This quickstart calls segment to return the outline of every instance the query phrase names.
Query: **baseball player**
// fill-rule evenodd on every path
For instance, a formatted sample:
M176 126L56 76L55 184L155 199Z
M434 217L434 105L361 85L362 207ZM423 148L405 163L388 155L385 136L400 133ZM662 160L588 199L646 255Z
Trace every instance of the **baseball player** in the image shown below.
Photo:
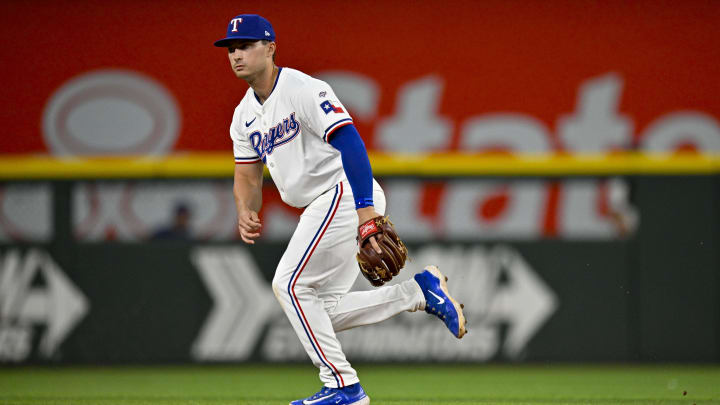
M250 86L234 112L230 130L235 156L234 187L240 237L245 243L254 244L263 229L258 214L261 208L263 165L267 168L284 202L294 207L305 208L277 268L272 283L273 290L308 355L319 369L323 388L314 395L290 404L369 404L370 400L360 384L357 374L346 358L336 336L336 332L385 320L401 312L422 309L439 317L456 337L461 338L466 332L462 308L449 294L445 278L435 266L429 266L410 280L370 291L348 292L358 275L357 253L363 274L376 286L391 278L404 264L406 250L384 215L386 202L383 191L373 177L365 146L353 124L353 120L328 84L297 70L275 66L274 59L276 50L275 33L269 21L259 15L245 14L230 19L226 37L215 42L214 46L227 48L231 68L237 77L246 81Z

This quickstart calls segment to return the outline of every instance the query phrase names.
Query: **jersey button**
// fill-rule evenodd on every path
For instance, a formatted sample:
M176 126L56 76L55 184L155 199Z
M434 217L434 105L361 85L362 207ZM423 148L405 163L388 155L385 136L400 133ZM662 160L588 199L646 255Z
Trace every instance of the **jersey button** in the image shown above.
M269 165L271 168L274 168L274 163L271 162Z

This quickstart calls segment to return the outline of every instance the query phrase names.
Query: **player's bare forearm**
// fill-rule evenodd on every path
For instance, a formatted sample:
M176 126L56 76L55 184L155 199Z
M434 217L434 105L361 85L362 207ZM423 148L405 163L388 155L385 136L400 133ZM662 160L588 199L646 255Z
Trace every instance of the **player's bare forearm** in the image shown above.
M242 210L252 210L257 212L261 209L262 201L262 192L263 172L262 163L253 163L255 164L236 165L234 175L234 185L233 189L236 205L238 212Z
M238 217L238 229L243 241L250 244L254 244L254 240L260 236L261 223L259 219L258 214L262 205L262 173L263 175L262 163L255 163L244 165L236 165L235 170L233 192L235 200Z

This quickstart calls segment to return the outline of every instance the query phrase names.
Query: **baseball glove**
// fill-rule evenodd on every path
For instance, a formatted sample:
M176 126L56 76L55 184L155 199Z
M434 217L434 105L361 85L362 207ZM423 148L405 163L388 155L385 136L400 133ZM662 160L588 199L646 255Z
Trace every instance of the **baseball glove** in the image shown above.
M387 217L379 216L369 220L358 227L358 235L359 251L356 257L362 274L374 286L381 286L392 279L403 267L407 258L407 248L399 238L393 225ZM368 239L374 235L382 253L378 254Z

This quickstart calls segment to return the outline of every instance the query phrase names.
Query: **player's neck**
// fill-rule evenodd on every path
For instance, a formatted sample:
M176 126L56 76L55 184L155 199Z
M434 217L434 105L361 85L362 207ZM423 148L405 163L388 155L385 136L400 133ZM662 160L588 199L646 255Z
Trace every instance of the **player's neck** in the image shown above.
M271 68L263 71L254 77L247 80L248 84L253 90L259 99L261 103L264 103L270 95L273 89L276 77L279 73L278 67L273 64Z

